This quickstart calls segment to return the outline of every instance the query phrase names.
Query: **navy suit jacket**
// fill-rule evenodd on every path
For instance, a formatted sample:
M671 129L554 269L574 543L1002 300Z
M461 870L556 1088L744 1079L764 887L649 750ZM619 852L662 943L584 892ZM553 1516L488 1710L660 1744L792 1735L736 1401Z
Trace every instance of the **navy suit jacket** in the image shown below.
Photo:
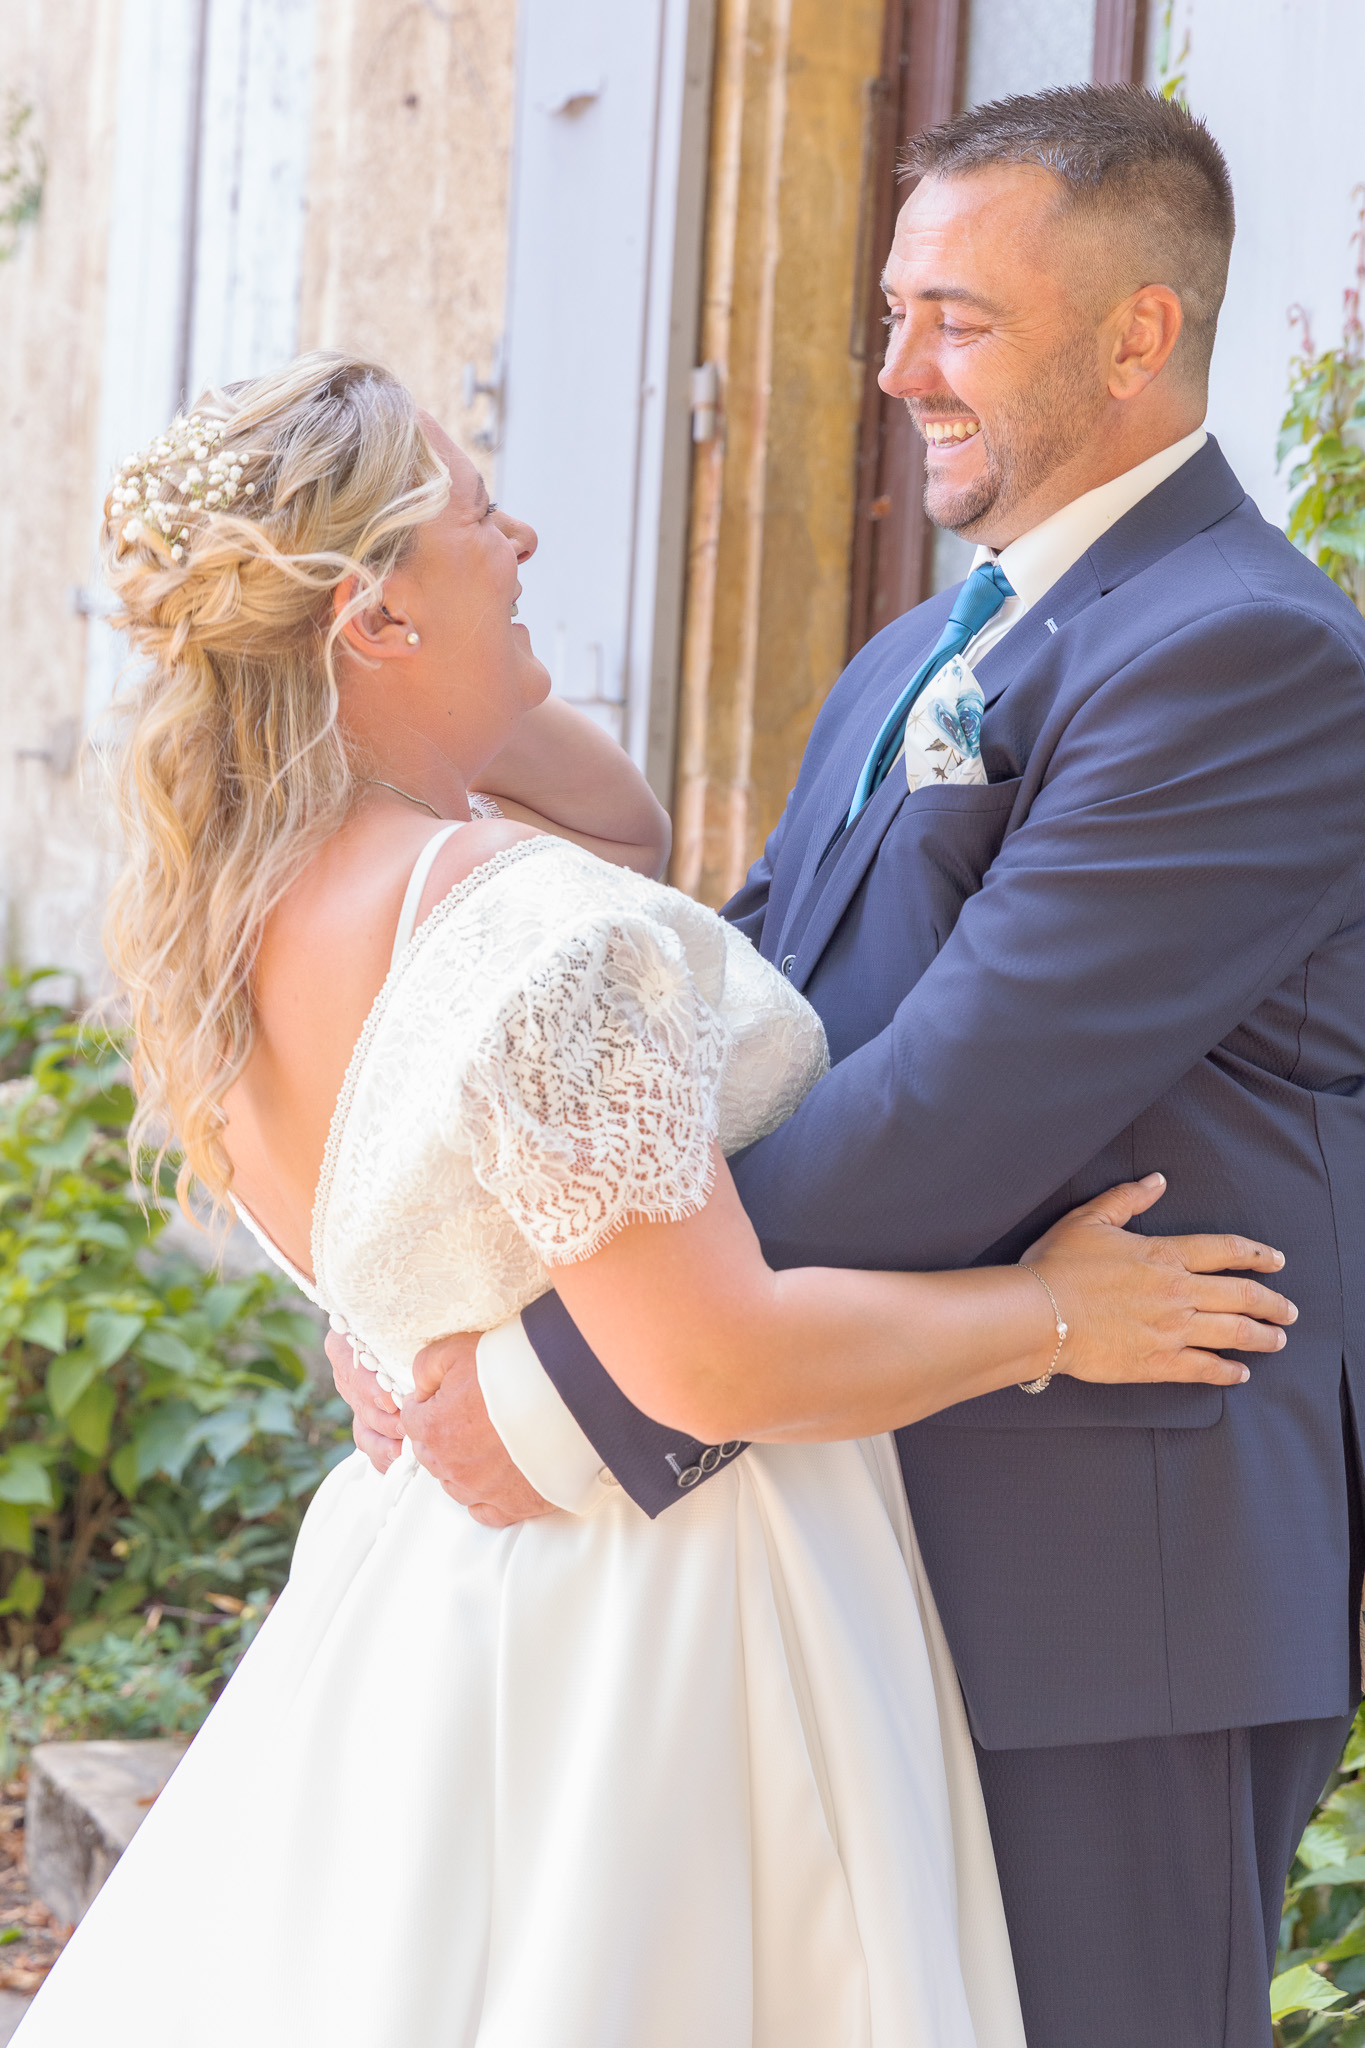
M908 788L895 771L831 858L821 863L882 717L943 626L953 593L940 594L886 629L853 660L822 709L784 816L729 914L804 991L825 1020L834 1066L787 1124L732 1163L770 1263L926 1270L1014 1259L1056 1216L1114 1182L1162 1169L1170 1192L1137 1227L1164 1233L1235 1228L1279 1245L1301 1317L1281 1355L1254 1359L1247 1386L1096 1387L1060 1377L1042 1398L1011 1389L945 1411L898 1436L909 1501L978 1739L989 1748L1081 1743L1340 1714L1351 1705L1353 1612L1341 1375L1365 1417L1365 622L1342 594L1258 514L1212 441L1108 531L980 662L986 785ZM652 1514L669 1505L702 1448L639 1415L606 1377L553 1294L526 1312L527 1332L560 1392L625 1488Z

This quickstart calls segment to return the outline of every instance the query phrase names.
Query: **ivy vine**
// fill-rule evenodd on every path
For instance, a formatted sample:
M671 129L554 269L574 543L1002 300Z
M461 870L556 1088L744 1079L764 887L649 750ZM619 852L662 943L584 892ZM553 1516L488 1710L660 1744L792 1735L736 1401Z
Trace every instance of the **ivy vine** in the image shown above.
M0 127L0 263L15 256L24 229L38 219L42 204L46 168L44 155L33 129L34 107L12 91Z

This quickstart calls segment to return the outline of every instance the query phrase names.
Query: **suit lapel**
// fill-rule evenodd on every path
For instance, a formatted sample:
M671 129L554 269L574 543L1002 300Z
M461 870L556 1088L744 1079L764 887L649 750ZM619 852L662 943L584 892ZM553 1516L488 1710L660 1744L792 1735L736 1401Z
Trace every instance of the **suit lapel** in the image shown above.
M780 939L769 957L792 957L791 979L799 988L807 982L909 792L901 766L895 766L846 838L821 868L822 857L840 828L865 756L907 675L925 658L946 616L945 592L925 606L924 647L916 638L913 658L891 662L883 679L856 704L810 798L812 823L799 853L800 871L786 904ZM1108 530L974 667L987 710L1044 651L1054 634L1098 599L1232 512L1246 495L1211 435L1204 447Z
M985 708L990 708L1004 690L1046 647L1056 632L1103 594L1089 556L1082 556L973 668L982 690Z
M922 663L936 641L951 604L950 596L945 602L934 599L922 608L927 615L921 630L883 669L852 709L811 790L801 840L790 851L799 868L782 910L780 950L771 957L782 958L792 949L787 939L795 922L806 922L810 895L829 883L828 863L822 877L821 866L826 850L843 826L861 768L889 710L906 681Z
M1247 495L1223 456L1215 439L1210 435L1204 447L1133 508L1093 544L1088 555L1103 595L1130 579L1232 512Z
M808 918L796 942L791 980L800 988L818 960L880 846L886 832L910 790L902 767L897 763L866 806L842 845L832 854L823 877L817 876L809 888L816 894ZM799 929L799 920L789 919L789 927ZM869 746L879 726L872 728ZM867 752L859 756L859 768Z

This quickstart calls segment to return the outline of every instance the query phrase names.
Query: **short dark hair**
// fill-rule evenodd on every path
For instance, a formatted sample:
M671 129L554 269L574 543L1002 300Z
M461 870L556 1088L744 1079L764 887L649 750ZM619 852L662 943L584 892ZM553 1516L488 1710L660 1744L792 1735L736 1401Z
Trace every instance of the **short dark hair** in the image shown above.
M1126 223L1135 261L1158 266L1133 282L1165 283L1180 296L1185 323L1179 348L1189 370L1207 374L1235 228L1233 190L1224 153L1203 122L1178 102L1134 85L1077 85L985 103L911 139L901 165L906 176L958 177L990 166L1037 165L1057 178L1069 208Z

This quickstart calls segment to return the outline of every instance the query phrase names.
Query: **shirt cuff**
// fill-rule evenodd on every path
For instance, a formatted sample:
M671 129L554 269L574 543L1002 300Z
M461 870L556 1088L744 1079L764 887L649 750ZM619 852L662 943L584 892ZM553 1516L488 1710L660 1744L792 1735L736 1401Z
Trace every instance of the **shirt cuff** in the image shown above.
M531 1485L556 1507L581 1516L592 1512L606 1499L620 1496L620 1486L605 1466L543 1368L518 1316L482 1336L476 1350L476 1370L488 1415L509 1456Z

